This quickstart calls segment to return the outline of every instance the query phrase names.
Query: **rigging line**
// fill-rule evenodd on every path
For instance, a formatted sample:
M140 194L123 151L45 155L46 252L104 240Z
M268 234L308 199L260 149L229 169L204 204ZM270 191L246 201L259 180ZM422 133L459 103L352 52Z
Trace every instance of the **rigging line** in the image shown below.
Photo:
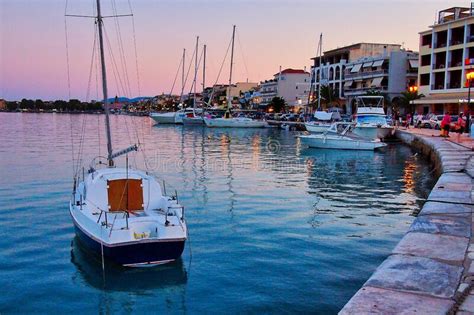
M187 81L191 67L192 63L190 61L188 68L185 78L185 80L183 86L182 85L181 95L180 99L182 99L182 98ZM196 52L194 48L194 50L193 53L190 59L191 60L192 60Z
M112 67L115 79L116 79L117 87L118 91L121 87L124 96L126 96L127 95L126 90L120 76L120 72L119 72L111 46L109 38L106 29L103 24L103 26L104 36L106 40L107 44L106 46L107 46L111 61L112 61Z
M197 84L197 76L194 77L196 78L194 78L190 89L190 93L191 93L195 84ZM199 69L203 55L203 51L201 51L201 54L198 61L197 68Z
M215 89L215 85L216 86L221 74L222 70L224 66L225 61L227 57L231 46L232 40L230 40L225 54L219 70L218 74L216 78L216 80L212 88L211 93L209 99L209 103L212 103L212 100Z
M137 83L138 89L138 93L140 97L141 94L141 88L139 72L138 59L137 48L136 41L136 37L135 24L133 12L130 0L128 0L128 3L131 14L132 19L132 28L134 47L135 57L136 69Z
M125 82L130 96L132 95L131 91L129 78L127 65L125 56L125 52L123 46L123 42L122 37L121 30L118 18L114 18L114 23L117 35L117 38L119 50L119 55L120 61L122 68L123 74L125 77ZM117 14L116 6L115 4L115 0L111 0L112 6L112 7L114 14Z
M182 58L181 57L180 61L175 77L170 91L169 95L172 95L173 89L174 91L175 84L177 80L178 74L179 76L179 71L181 68L181 66L183 62Z
M86 102L89 102L91 86L92 77L92 73L94 68L94 63L96 55L96 49L97 29L94 25L94 38L92 52L90 67L89 73L88 82L86 93L86 99L85 97Z
M244 65L246 72L246 76L248 81L249 75L248 69L245 56L243 52L243 48L240 41L238 32L236 32L237 41L240 49L239 49L241 53Z
M69 55L68 50L69 52L68 45L68 38L67 17L66 17L68 6L68 0L66 0L65 3L65 9L64 13L65 15L64 19L65 37L65 46L66 60L67 78L68 98L70 101L71 97L71 93L70 74ZM71 142L72 166L73 178L75 178L75 161L74 146L73 125L72 116L70 116L70 130Z

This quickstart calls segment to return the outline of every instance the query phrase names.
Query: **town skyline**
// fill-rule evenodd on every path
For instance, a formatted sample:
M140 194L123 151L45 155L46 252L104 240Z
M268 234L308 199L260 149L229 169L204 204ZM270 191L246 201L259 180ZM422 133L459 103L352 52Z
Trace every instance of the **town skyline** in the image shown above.
M157 2L133 1L132 6L134 18L120 18L119 26L122 37L129 81L129 95L121 93L108 60L109 96L151 96L170 92L182 54L183 47L187 49L186 67L190 62L196 36L200 36L200 42L207 45L206 87L214 84L230 39L233 24L237 24L237 39L233 82L244 81L257 82L271 78L280 68L310 69L312 57L316 56L319 34L323 33L323 51L360 42L369 42L399 44L410 50L418 51L419 33L434 23L436 11L451 6L469 6L467 1L421 1L414 3L403 1L384 2L364 1L354 4L348 1L323 2L295 1L291 2L281 1L237 1L225 2L217 1L167 1ZM0 97L9 100L19 100L23 98L60 99L76 98L81 100L100 99L101 91L97 88L95 72L91 76L89 94L87 98L88 81L94 35L93 22L89 19L67 18L67 42L64 23L65 1L3 1L0 5L2 19L0 74ZM68 1L67 14L93 15L93 1ZM116 1L116 11L112 10L109 2L104 2L104 14L126 14L130 12L128 1ZM111 37L111 48L117 44L115 19L107 19L105 25ZM226 83L228 79L228 57L217 83ZM68 45L70 84L70 96L67 77L66 41ZM133 25L135 29L138 57L135 61ZM181 85L179 74L173 93L179 93ZM185 94L189 88L193 73L192 65ZM201 71L198 80L198 91L201 87ZM139 63L137 79L135 62ZM17 22L22 15L22 24Z

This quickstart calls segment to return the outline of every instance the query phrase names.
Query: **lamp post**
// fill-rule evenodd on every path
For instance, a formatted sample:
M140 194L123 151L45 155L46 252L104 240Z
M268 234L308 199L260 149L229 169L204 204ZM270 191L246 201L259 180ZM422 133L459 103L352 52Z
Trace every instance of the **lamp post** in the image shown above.
M469 135L470 131L470 114L471 92L471 82L473 78L474 80L474 72L470 72L466 73L466 79L468 83L468 99L467 104L466 123L466 131Z
M410 102L410 110L412 105L413 107L413 101L416 97L416 92L417 94L418 88L418 86L409 86L408 91L415 96L415 98L414 96L412 101L411 99ZM414 111L415 113L414 107L411 113L411 122L414 126Z

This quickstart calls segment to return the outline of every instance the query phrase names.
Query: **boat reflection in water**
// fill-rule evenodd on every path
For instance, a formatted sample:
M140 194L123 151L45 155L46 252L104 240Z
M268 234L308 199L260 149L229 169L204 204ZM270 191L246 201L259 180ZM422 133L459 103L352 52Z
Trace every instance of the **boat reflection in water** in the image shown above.
M154 267L132 268L126 268L112 263L106 260L104 272L102 269L101 256L93 255L84 247L76 237L72 240L71 253L71 262L76 266L78 273L77 273L84 282L97 289L109 291L141 292L154 290L158 288L175 288L184 292L185 285L187 282L187 274L181 258L174 262Z

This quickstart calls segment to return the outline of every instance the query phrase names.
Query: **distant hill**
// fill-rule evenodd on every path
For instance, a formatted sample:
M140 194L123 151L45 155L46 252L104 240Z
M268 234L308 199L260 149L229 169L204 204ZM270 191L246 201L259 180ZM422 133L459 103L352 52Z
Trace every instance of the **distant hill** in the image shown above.
M130 99L126 97L118 97L118 102L123 103L134 103L145 100L151 99L153 97L146 97L140 96L142 97L137 97ZM108 99L108 102L112 103L114 102L116 98L114 97L112 97Z

